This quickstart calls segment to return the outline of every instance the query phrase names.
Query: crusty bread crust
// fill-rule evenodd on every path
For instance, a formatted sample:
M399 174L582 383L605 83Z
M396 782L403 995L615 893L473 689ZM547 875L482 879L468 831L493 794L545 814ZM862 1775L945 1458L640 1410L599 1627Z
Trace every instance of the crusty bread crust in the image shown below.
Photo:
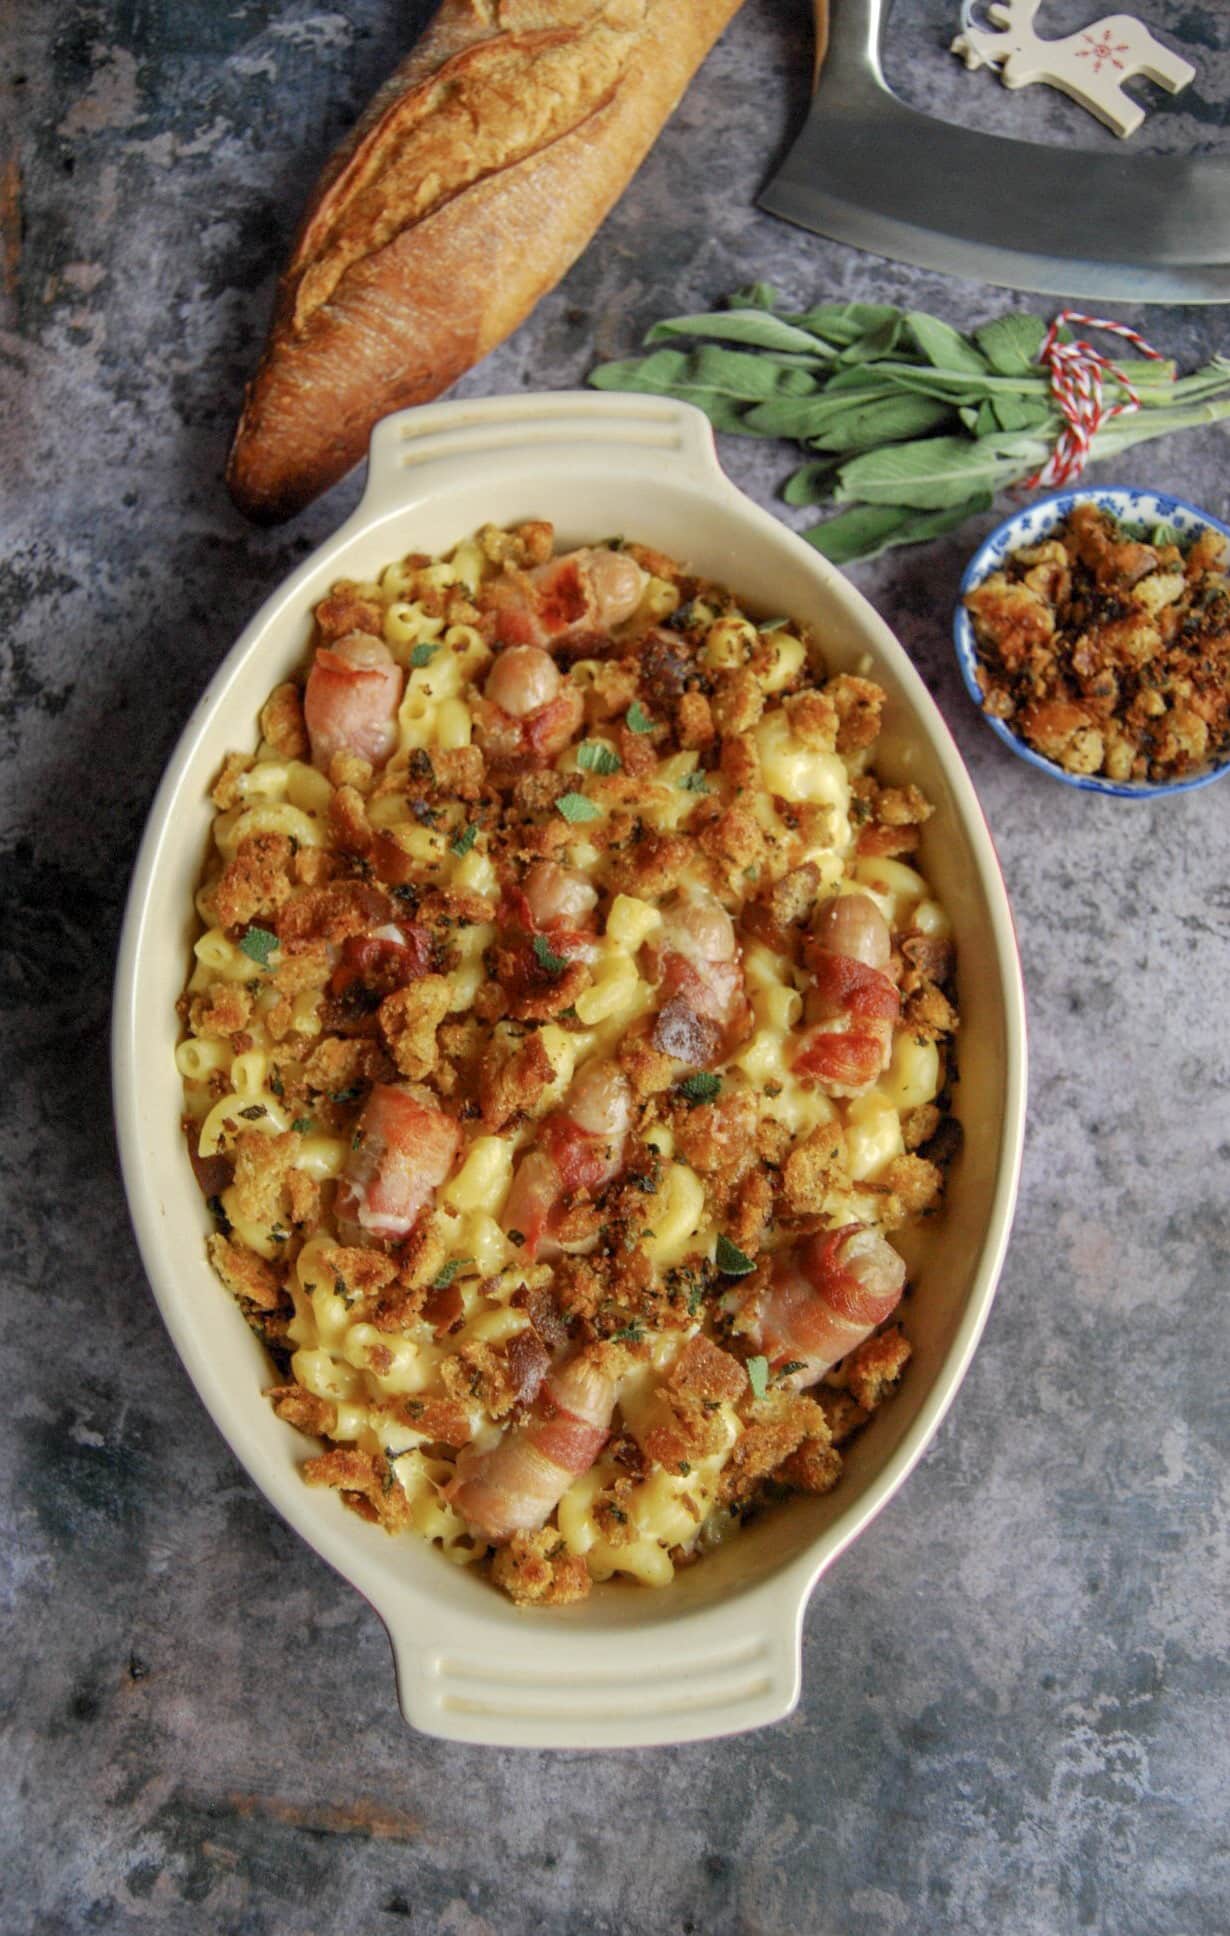
M239 508L259 522L275 522L296 513L361 459L373 424L391 410L430 401L512 331L576 259L643 159L691 76L742 0L446 0L427 34L378 95L326 169L310 204L279 288L269 339L245 400L228 467L227 483Z

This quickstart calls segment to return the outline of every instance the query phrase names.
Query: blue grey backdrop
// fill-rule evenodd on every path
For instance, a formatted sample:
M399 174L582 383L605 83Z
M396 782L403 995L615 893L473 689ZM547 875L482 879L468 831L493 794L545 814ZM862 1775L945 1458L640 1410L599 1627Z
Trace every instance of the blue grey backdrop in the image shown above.
M0 1926L5 1936L205 1932L260 1936L983 1936L1221 1936L1230 1924L1227 1842L1227 1299L1230 1094L1225 1011L1230 784L1145 808L1069 793L999 748L957 684L947 627L963 559L990 522L853 573L911 651L961 742L999 845L1020 927L1032 1022L1033 1092L1020 1216L986 1340L939 1439L906 1489L823 1583L808 1613L804 1703L784 1726L734 1741L618 1758L458 1750L409 1733L398 1715L388 1645L371 1611L275 1519L214 1432L164 1337L130 1237L112 1149L105 1045L114 941L134 847L161 766L204 680L263 595L353 504L355 479L283 531L258 535L230 509L220 476L243 381L254 361L276 266L320 163L428 10L387 0L7 0L0 26L3 122L0 315L3 989L3 1303ZM967 326L1023 299L881 262L777 224L752 204L804 106L811 55L806 0L748 0L620 205L577 266L515 338L464 381L468 394L578 383L598 355L630 353L648 322L765 277L795 297L908 300ZM1071 144L1112 140L1058 95L1010 94L947 56L956 0L897 7L888 64L904 89L948 115ZM1198 84L1148 124L1137 145L1227 147L1230 33L1225 7L1140 2L1198 61ZM1230 511L1226 430L1140 449L1119 472ZM1230 344L1224 311L1121 311L1186 366ZM724 440L730 475L767 506L792 463L786 447ZM1049 19L1080 25L1097 7L1054 0Z

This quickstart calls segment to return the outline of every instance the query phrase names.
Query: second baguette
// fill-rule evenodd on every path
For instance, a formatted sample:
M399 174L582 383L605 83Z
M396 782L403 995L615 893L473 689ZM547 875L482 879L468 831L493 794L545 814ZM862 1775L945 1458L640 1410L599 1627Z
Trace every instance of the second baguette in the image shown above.
M515 328L579 255L649 149L699 63L742 0L446 0L426 36L373 102L318 184L279 287L269 339L245 400L228 467L228 485L239 508L261 523L288 518L346 473L364 454L372 424L389 411L433 399Z

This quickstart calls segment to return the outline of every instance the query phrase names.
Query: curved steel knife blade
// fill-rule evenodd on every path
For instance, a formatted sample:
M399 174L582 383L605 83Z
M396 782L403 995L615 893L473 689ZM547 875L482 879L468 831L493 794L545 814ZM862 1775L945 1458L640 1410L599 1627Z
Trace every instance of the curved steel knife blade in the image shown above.
M887 0L838 0L830 24L827 0L815 0L819 78L806 123L780 171L758 199L764 209L824 235L891 259L1009 287L1084 300L1198 303L1230 301L1230 160L1052 148L950 125L905 104L887 87L878 55Z

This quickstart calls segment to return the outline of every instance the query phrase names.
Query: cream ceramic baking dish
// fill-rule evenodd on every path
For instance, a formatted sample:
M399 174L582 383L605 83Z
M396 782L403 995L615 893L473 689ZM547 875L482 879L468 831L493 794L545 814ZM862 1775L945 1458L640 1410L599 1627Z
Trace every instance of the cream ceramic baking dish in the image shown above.
M684 1741L754 1728L786 1716L800 1695L800 1630L808 1596L823 1572L901 1484L935 1432L965 1372L987 1314L1006 1245L1019 1171L1025 1096L1024 1010L1019 966L1005 890L985 823L961 759L924 685L883 622L830 564L737 491L719 470L707 421L689 406L633 396L556 393L455 402L392 415L375 429L365 495L350 519L273 594L223 662L189 721L158 792L135 869L121 945L113 1037L116 1109L123 1170L143 1261L176 1347L219 1428L271 1503L377 1609L392 1638L402 1709L416 1727L453 1740L504 1745L604 1748ZM752 610L789 613L818 628L833 669L868 669L889 694L876 768L890 782L917 781L935 804L922 862L956 926L962 1023L957 1111L966 1133L942 1219L914 1235L907 1323L916 1353L900 1393L851 1447L842 1483L827 1497L801 1497L763 1517L662 1591L611 1584L577 1607L519 1610L478 1575L415 1538L391 1539L297 1477L308 1442L276 1417L261 1394L271 1375L262 1351L205 1261L208 1218L180 1137L175 1004L189 964L191 903L211 816L207 792L227 750L252 746L259 706L307 651L313 605L341 575L361 579L408 550L437 553L487 521L505 524L532 517L553 520L562 547L619 533L645 541L733 588Z

